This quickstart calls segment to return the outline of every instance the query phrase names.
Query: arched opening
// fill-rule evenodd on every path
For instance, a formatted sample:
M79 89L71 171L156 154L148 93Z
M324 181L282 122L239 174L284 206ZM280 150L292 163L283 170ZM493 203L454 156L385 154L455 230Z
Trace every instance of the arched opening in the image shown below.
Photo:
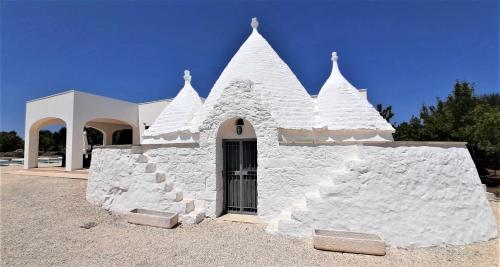
M102 145L112 145L135 144L139 144L139 129L132 124L124 121L114 119L104 118L96 118L89 121L85 124L86 127L90 127L98 130L103 134L103 138Z
M217 144L216 153L217 184L216 185L217 191L216 212L217 216L227 213L252 214L257 214L257 140L254 128L251 123L243 118L233 118L227 120L221 124L218 130L216 144Z
M67 132L66 124L62 119L56 118L46 118L36 122L31 126L28 139L27 163L28 168L43 167L66 167L67 149ZM77 136L82 136L76 141L82 143L81 159L82 166L87 169L90 165L90 152L93 145L103 145L103 133L99 129L90 127L85 127L77 132Z
M121 129L123 130L118 130L113 133L113 135L112 140L113 138L112 144L115 145L121 145L132 144L133 140L133 134L132 129Z
M27 157L25 157L25 164L28 168L45 167L56 167L54 166L64 167L66 163L65 161L66 149L66 137L67 133L66 128L66 122L59 118L44 118L33 123L29 129L25 129L30 132L25 141L25 152Z
M92 160L92 154L91 154L94 147L94 146L98 146L103 145L104 137L104 133L99 129L91 127L86 126L85 128L84 126L83 139L83 158L82 167L85 169L90 168L91 158Z
M92 156L92 150L94 146L103 145L115 145L134 144L134 136L138 134L138 130L130 124L126 122L114 119L104 118L96 118L89 121L85 124L85 131L87 144L85 150L86 152L83 158L83 167L86 168L90 167Z
M85 127L85 131L87 135L87 139L90 146L96 146L103 145L104 137L104 132L99 129L91 127Z

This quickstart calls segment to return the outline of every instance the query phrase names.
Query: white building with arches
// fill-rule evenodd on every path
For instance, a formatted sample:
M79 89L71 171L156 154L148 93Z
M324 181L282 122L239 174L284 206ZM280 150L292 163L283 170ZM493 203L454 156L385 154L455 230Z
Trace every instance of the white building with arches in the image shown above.
M68 171L82 168L84 149L83 135L84 127L89 127L99 130L103 135L103 145L112 145L112 136L117 130L132 129L132 144L140 144L142 133L146 127L151 125L160 112L170 101L169 99L139 104L86 93L73 90L33 100L27 102L26 107L25 132L25 156L24 169L34 168L38 167L39 130L47 126L54 125L64 125L67 129L66 133L65 166Z
M258 21L252 19L252 32L222 72L204 102L191 84L191 75L187 70L184 75L185 84L178 94L158 115L147 130L136 129L142 136L131 146L104 146L94 150L87 188L87 201L114 212L126 212L138 208L179 213L181 223L197 223L207 217L215 218L226 213L237 213L258 216L270 232L302 237L312 236L312 229L344 230L380 234L390 246L406 247L463 244L487 240L497 236L497 226L472 159L464 143L438 142L393 142L394 128L381 117L367 99L367 91L355 88L340 72L337 53L332 54L332 71L316 98L309 95L292 71L258 31ZM133 127L140 127L140 119L117 117L118 113L105 113L107 118L128 122ZM76 120L83 126L87 120Z

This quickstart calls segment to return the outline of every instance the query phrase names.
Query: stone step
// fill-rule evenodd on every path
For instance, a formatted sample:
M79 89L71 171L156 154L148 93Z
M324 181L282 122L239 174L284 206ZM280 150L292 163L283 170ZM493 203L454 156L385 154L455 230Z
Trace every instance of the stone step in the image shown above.
M309 209L305 206L293 206L291 210L291 214L290 218L293 220L306 223L304 222L310 221L311 214Z
M141 181L145 181L150 183L159 184L165 183L169 181L169 180L166 179L166 175L163 173L157 172L153 172L155 173L146 173L138 174L137 176ZM167 191L172 191L170 190L164 190ZM172 183L174 182L169 182Z
M181 222L184 224L197 224L201 222L205 217L205 210L203 209L195 209L189 213L181 216Z
M342 187L337 187L334 183L330 181L331 182L322 182L318 184L318 190L321 198L322 197L326 197L334 195L340 193L340 188Z
M286 219L284 220L280 220L278 223L278 232L284 234L297 237L310 236L312 233L312 226L303 223L292 219Z
M166 192L165 195L165 199L169 200L173 202L179 202L183 200L183 191L179 191L173 190L169 192Z
M173 202L168 209L168 212L176 213L180 216L184 214L187 214L193 211L195 208L194 204L194 200L190 199L185 199L179 202Z
M145 167L145 173L152 173L156 172L156 164L154 163L147 163Z
M145 181L151 183L156 183L156 178L157 180L156 173L142 173L137 175L138 177L141 181Z
M286 209L284 210L280 213L279 218L281 220L287 220L291 219L291 209Z
M345 160L344 163L345 170L349 172L350 171L354 171L364 173L368 171L368 164L366 164L363 160L357 159L352 159L350 160Z
M194 201L194 204L196 208L201 209L205 209L206 207L206 201L204 200L200 200L198 199Z
M165 181L166 179L166 174L161 172L157 172L155 178L155 182L157 183L161 183Z
M149 159L147 155L142 154L140 155L139 155L138 159L137 157L136 163L148 163L149 161Z
M195 210L195 203L193 199L187 199L183 200L186 202L185 211L183 211L187 214Z
M172 181L168 180L166 182L165 180L164 186L164 188L163 186L165 192L169 192L173 191L174 185L174 183Z
M319 188L320 195L320 199L326 200L330 198L341 197L346 197L355 195L359 193L360 183L360 179L357 181L345 182L333 183L327 182L329 183L322 183Z
M316 203L322 199L319 191L316 189L305 194L305 197L295 202L294 203L291 207L290 219L301 222L307 223L311 221L311 219L312 215L309 207L310 207L311 202L312 202Z
M278 233L278 226L280 219L278 218L276 218L267 223L266 229L265 229L267 233L271 233L273 234Z

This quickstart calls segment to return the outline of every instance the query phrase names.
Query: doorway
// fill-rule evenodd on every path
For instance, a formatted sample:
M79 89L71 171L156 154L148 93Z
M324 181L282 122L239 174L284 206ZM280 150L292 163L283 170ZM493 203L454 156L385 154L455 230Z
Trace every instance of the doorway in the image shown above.
M234 140L228 139L224 139L222 143L223 145L223 168L224 190L224 213L257 214L257 143L256 139L240 139Z

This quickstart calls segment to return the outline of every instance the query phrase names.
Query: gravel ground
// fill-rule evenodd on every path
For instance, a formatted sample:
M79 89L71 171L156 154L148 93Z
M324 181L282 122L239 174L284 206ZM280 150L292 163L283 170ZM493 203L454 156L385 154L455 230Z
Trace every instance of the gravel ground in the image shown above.
M262 265L287 266L345 265L366 266L380 265L385 266L499 266L498 239L466 246L459 246L413 249L388 249L388 254L383 257L326 252L313 249L310 241L289 238L283 236L266 234L261 225L230 222L208 219L198 225L190 226L182 226L169 230L128 224L123 217L110 214L102 209L89 205L85 200L85 191L86 181L80 180L3 174L1 178L1 266L23 265L38 266L59 265L102 266L158 265L209 266ZM80 226L96 222L96 227L85 229Z

